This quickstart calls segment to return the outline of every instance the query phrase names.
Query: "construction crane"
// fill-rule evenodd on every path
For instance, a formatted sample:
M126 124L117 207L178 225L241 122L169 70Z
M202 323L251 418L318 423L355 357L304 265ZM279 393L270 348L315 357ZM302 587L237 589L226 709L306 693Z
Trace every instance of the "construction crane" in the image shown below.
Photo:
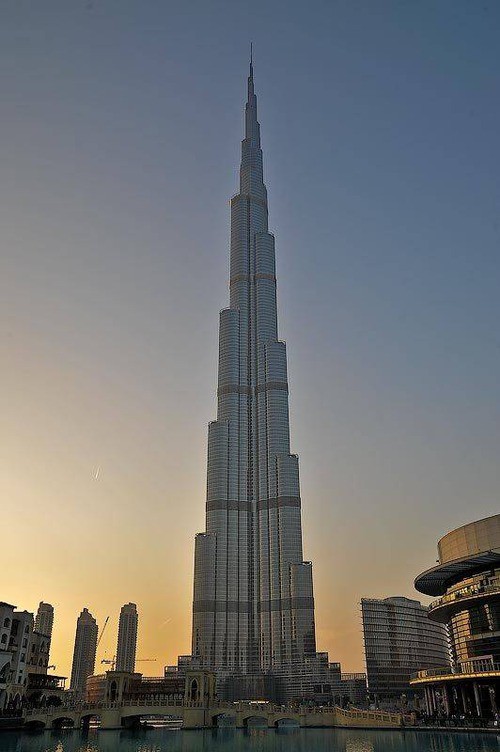
M115 671L116 661L116 655L111 659L105 659L105 658L101 660L101 664L107 664L111 666L111 671ZM136 659L135 663L140 662L154 662L158 659L154 658L147 658L145 659Z
M105 620L104 624L102 628L97 642L96 649L98 648L105 630L108 623L110 617L108 615Z

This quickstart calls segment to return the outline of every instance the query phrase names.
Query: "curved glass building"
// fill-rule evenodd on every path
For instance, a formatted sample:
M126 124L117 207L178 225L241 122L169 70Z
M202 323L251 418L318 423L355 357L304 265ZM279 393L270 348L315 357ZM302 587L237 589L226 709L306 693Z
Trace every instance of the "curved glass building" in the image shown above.
M420 671L411 680L411 685L424 687L428 714L491 717L497 715L500 685L500 514L462 526L446 535L438 542L439 564L416 577L415 586L421 593L438 597L429 607L429 618L448 626L453 657L453 666L448 672Z

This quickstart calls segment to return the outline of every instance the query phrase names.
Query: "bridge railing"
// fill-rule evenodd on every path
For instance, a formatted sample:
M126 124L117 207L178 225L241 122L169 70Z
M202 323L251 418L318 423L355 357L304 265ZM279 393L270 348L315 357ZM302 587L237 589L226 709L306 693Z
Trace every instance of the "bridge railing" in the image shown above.
M121 709L125 707L130 707L147 708L151 707L174 708L201 708L206 707L204 703L180 700L181 699L172 700L167 698L164 700L159 699L153 700L139 698L127 700L120 702L77 703L61 705L55 707L33 708L25 711L25 716L42 715L55 715L59 716L65 712L85 714L89 714L97 711L117 709ZM232 707L229 703L214 702L210 703L210 707Z
M399 725L401 721L401 715L384 711L372 711L353 708L347 709L336 707L337 714L341 715L347 719L350 718L362 718L368 720L375 720L392 723Z

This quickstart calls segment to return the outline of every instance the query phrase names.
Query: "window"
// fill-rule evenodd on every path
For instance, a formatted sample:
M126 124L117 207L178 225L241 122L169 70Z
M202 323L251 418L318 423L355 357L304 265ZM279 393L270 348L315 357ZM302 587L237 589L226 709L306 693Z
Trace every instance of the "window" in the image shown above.
M1 638L0 641L1 644L6 644L7 642L7 635L4 633Z
M10 620L9 618L5 618L3 626L6 628L8 628L10 625Z

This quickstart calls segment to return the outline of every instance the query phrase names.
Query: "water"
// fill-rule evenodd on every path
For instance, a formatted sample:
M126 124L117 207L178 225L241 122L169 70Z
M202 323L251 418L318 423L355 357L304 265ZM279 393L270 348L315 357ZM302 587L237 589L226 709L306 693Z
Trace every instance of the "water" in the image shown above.
M163 729L151 729L144 731L91 731L86 734L79 731L49 731L33 734L0 733L0 752L234 752L322 752L500 752L500 737L495 734L372 731L325 729L297 729L288 731L258 730L247 732L236 730L198 731L174 731Z

